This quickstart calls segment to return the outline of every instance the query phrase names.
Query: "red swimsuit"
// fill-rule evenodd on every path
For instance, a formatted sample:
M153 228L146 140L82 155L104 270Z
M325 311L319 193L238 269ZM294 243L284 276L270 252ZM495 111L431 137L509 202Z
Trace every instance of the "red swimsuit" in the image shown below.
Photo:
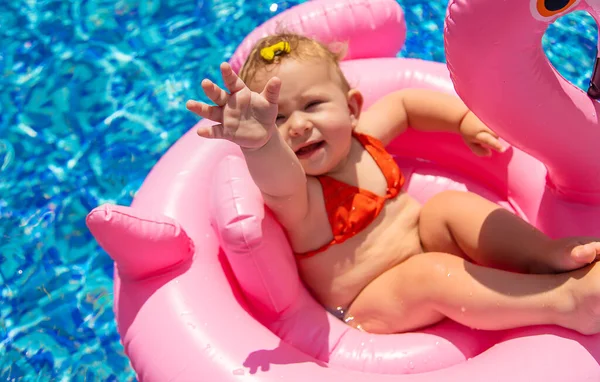
M333 233L333 240L318 249L302 253L296 253L296 257L303 258L310 257L324 251L333 245L341 243L354 236L374 221L381 211L386 201L397 196L404 183L404 178L394 160L379 140L373 137L355 132L353 134L377 163L387 182L387 191L386 196L382 197L371 192L339 181L329 176L321 176L317 177L322 187L328 219Z

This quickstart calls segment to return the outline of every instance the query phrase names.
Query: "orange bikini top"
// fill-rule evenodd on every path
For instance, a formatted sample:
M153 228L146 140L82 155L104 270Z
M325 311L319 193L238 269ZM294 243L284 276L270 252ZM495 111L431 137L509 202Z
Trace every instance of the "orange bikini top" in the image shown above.
M326 210L333 235L333 240L318 249L303 253L296 253L296 257L303 258L311 257L326 250L333 245L341 243L354 236L360 232L376 219L387 200L396 197L404 183L404 178L392 156L386 150L382 143L377 139L367 135L354 132L353 136L359 141L376 162L387 182L387 192L385 198L372 192L342 182L328 176L321 176L317 177L322 187Z

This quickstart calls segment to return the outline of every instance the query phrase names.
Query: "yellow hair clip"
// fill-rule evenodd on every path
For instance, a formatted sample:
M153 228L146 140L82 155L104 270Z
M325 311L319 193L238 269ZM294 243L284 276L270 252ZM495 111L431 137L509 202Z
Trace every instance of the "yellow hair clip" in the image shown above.
M260 52L261 57L268 61L273 61L274 57L280 55L284 53L290 53L291 49L289 43L284 41L279 42L268 47L262 48Z

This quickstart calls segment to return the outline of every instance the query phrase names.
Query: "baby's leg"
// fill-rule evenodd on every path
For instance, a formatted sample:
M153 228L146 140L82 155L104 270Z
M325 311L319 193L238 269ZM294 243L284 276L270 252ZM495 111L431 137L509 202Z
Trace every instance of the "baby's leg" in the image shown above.
M386 272L365 287L348 309L346 320L350 325L371 333L393 333L414 330L433 324L446 317L473 328L489 330L497 330L525 326L545 324L555 324L588 334L600 332L600 262L582 269L562 274L533 275L515 273L479 266L457 256L441 253L425 253L416 255Z
M424 205L421 213L419 230L423 246L426 251L445 252L454 254L470 259L478 264L527 273L547 273L577 269L594 261L600 256L600 238L582 237L572 237L554 240L512 213L489 201L475 194L467 192L447 191L434 196Z

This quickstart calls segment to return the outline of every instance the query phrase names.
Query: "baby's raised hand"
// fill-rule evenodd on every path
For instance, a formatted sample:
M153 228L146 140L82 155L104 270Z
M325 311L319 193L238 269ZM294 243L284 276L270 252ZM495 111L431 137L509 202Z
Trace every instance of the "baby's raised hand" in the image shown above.
M234 142L244 149L257 149L265 145L276 130L276 118L278 111L277 103L282 82L276 76L270 79L260 94L251 91L234 72L229 64L223 62L220 67L223 80L226 87L229 91L228 93L208 79L204 79L201 85L208 98L217 105L212 106L202 102L190 100L186 103L186 108L201 117L220 123L216 125L199 128L197 132L201 137L224 139Z
M500 152L504 152L507 148L502 144L498 138L498 135L491 130L477 117L470 110L463 120L460 126L460 132L465 142L474 153L479 156L491 156L491 149Z

